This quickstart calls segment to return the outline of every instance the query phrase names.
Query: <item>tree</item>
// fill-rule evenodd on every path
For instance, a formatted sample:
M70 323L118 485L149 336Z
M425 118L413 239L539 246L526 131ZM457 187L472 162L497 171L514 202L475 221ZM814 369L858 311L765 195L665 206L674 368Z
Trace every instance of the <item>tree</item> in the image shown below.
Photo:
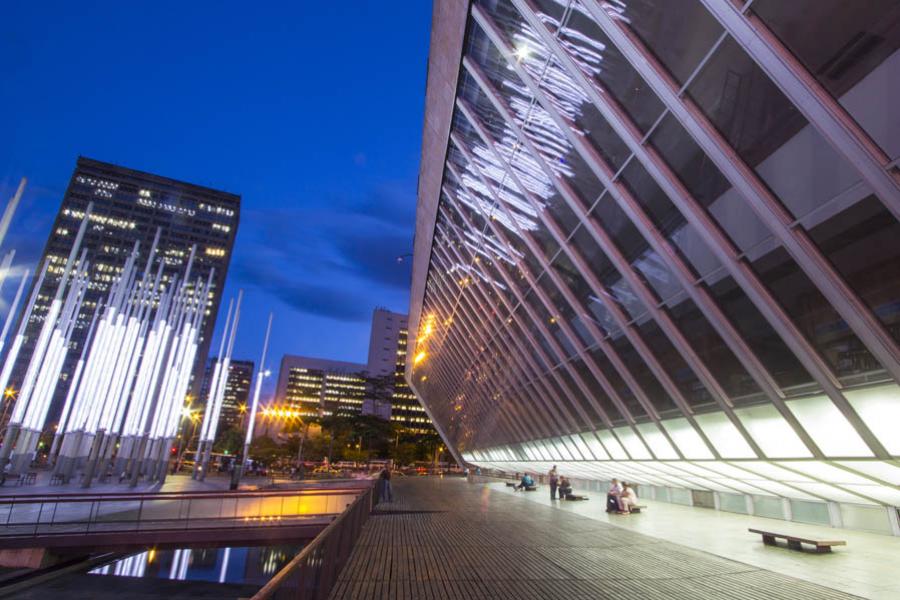
M268 465L280 458L288 456L287 448L278 444L273 440L266 436L259 436L252 441L250 449L250 457L254 460Z
M222 432L217 437L213 447L213 452L228 454L234 456L238 456L241 452L244 440L244 435L239 427L233 426Z

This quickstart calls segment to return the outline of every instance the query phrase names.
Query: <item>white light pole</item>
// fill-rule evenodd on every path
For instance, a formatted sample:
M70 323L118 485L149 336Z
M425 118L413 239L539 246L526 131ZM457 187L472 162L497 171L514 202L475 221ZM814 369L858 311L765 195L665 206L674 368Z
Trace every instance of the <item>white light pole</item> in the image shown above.
M246 434L240 463L234 467L231 485L231 489L237 489L248 459L249 449L252 439L261 391L263 380L269 372L265 369L265 364L270 335L273 319L273 313L270 312L267 325L261 357L258 368Z

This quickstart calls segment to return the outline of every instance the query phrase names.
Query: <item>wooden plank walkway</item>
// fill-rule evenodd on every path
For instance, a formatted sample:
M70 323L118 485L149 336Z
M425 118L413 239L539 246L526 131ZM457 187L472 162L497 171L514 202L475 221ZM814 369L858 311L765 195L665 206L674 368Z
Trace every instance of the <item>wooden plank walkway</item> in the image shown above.
M394 480L395 503L380 505L367 524L331 596L332 600L479 599L566 599L667 600L681 598L694 600L730 598L754 600L813 598L820 600L846 600L853 596L562 511L454 478L410 478Z

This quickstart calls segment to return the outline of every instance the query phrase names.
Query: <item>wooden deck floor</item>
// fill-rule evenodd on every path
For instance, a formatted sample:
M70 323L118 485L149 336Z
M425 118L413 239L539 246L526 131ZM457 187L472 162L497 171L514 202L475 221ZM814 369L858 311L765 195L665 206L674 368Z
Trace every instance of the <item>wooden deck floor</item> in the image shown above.
M853 598L847 594L602 523L465 482L461 479L414 478L395 480L395 503L380 505L368 522L331 596L332 600L474 599L487 598L575 600L613 598L617 600L723 599L793 600L802 599L833 600Z

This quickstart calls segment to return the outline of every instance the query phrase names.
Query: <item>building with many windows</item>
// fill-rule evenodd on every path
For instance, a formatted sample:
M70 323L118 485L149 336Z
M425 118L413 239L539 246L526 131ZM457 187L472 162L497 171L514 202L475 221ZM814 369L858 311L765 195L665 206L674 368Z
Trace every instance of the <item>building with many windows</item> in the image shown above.
M900 477L900 222L900 3L888 2L673 0L436 0L434 7L413 270L407 378L459 461L509 471L545 472L553 462L571 476L600 480L616 477L641 484L645 497L692 502L711 497L720 509L826 524L856 526L899 535Z
M243 360L231 360L229 364L229 370L226 382L217 431L221 432L233 427L240 427L250 402L250 392L255 366L253 361ZM208 401L212 375L218 359L214 357L208 361L199 398L200 404Z
M367 370L370 381L370 392L363 407L363 414L373 414L401 425L406 432L413 434L435 434L429 418L424 409L407 384L404 373L407 353L408 315L392 312L382 308L376 308L373 314Z
M160 235L154 266L164 262L164 270L161 280L164 285L183 273L192 248L196 246L192 277L205 281L214 268L210 302L200 330L200 340L193 371L191 393L196 396L202 382L207 356L239 221L240 196L83 157L79 157L45 247L39 267L49 260L50 265L25 332L27 339L18 356L10 383L17 390L23 378L41 327L57 288L68 256L89 202L94 204L82 245L90 265L90 285L79 313L50 413L50 423L56 419L68 389L68 384L87 337L92 316L98 303L106 300L111 283L117 279L136 242L140 245L138 263L143 268L157 231Z
M348 416L361 413L363 404L367 391L366 365L333 360L289 355L285 355L281 362L275 397L275 405L299 412L301 418L313 417Z

